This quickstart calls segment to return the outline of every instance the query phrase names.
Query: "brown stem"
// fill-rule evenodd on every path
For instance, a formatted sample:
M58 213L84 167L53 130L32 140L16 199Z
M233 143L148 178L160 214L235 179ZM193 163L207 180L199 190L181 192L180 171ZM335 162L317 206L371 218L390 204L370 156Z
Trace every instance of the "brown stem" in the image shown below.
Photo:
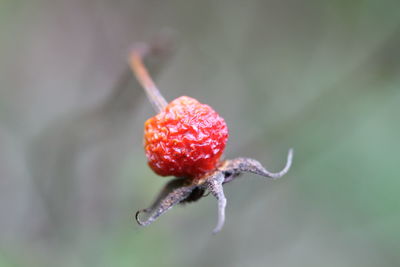
M166 107L167 103L163 96L162 96L154 82L148 72L143 62L143 58L149 49L146 45L140 44L135 47L130 54L129 59L129 63L132 70L139 82L145 90L148 98L156 112L161 112Z

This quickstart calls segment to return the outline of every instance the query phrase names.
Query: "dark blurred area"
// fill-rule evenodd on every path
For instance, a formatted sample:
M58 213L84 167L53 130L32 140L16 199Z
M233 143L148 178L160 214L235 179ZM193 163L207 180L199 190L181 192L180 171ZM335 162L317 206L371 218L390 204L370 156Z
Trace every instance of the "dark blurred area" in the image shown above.
M400 4L399 0L331 1L294 0L242 1L100 1L0 0L0 266L288 266L400 266L400 177L398 152L400 148ZM139 227L131 216L135 211L149 205L168 178L158 177L147 167L142 145L144 120L155 115L142 90L128 70L127 56L131 47L141 40L154 44L157 49L146 61L165 97L170 100L182 95L188 95L210 105L225 118L231 131L225 158L242 156L256 158L272 171L282 168L288 147L295 148L294 165L288 175L272 183L249 173L225 188L228 200L226 225L220 234L213 236L211 231L215 224L217 204L212 197L174 209L146 228Z

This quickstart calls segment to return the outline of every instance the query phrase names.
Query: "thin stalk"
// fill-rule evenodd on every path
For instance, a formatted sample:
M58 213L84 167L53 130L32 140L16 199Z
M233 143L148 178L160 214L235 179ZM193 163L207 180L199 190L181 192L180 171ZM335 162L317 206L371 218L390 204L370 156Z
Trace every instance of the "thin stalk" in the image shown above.
M161 112L165 108L168 103L162 95L149 74L148 71L143 62L144 55L147 51L146 47L141 46L136 48L130 54L129 60L129 64L132 70L139 82L145 90L147 96L153 107L157 113Z

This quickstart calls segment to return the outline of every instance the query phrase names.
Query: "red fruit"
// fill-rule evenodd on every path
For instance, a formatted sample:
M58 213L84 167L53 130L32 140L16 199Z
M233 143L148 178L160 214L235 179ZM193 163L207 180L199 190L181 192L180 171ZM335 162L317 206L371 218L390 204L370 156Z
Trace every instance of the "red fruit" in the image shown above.
M224 150L226 142L228 138L228 129L223 118L218 115L210 106L203 104L192 98L186 96L182 96L172 101L158 114L145 122L145 132L144 136L145 146L145 150L149 166L158 174L162 176L172 176L194 178L215 169Z

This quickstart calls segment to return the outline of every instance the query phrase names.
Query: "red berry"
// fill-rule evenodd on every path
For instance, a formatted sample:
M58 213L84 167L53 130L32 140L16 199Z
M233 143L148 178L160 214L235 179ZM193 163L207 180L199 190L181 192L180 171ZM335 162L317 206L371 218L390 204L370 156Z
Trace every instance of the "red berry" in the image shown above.
M228 129L223 118L218 115L210 106L203 104L192 98L186 96L182 96L172 101L158 114L145 122L145 132L144 136L145 146L145 150L149 166L158 174L162 176L172 176L194 178L215 169L224 150L226 142L228 138Z

